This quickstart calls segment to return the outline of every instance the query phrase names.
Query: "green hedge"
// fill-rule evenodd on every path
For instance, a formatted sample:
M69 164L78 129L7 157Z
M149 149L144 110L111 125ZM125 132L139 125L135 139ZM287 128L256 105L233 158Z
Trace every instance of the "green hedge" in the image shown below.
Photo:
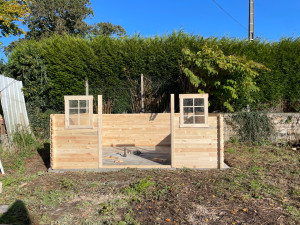
M159 103L157 108L149 108L150 111L163 111L167 109L169 94L173 93L177 94L185 92L183 74L181 65L183 56L182 49L187 48L195 52L199 51L205 44L216 45L227 55L235 55L242 56L263 64L272 71L260 74L255 80L261 91L254 97L255 101L251 106L252 110L272 109L282 101L284 111L300 111L299 101L300 97L300 38L286 38L276 42L268 42L257 40L250 42L245 40L222 38L204 38L200 36L190 35L179 31L168 36L147 38L139 36L117 38L102 36L95 37L91 39L72 36L55 36L38 41L30 40L21 42L8 57L8 67L10 76L23 81L26 100L31 111L44 113L46 110L63 111L63 95L81 95L85 93L84 83L86 76L89 80L90 93L94 95L102 94L105 101L112 100L113 104L112 113L132 112L132 92L139 90L131 84L133 80L137 85L141 73L150 78L152 82L153 99ZM240 103L235 103L237 110ZM221 110L212 106L211 109Z

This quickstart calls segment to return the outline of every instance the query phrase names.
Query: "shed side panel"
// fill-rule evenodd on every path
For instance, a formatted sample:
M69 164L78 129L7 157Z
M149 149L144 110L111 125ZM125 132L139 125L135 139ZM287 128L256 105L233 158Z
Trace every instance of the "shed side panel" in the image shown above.
M93 115L93 129L65 129L64 119L64 115L55 114L51 116L52 122L51 129L52 127L51 140L51 165L52 169L81 169L98 168L98 160L97 127L97 115Z
M191 168L218 168L218 123L217 116L208 116L208 123L209 127L205 128L179 128L179 122L180 116L177 114L175 114L175 120L174 143L174 167L180 168L184 167Z

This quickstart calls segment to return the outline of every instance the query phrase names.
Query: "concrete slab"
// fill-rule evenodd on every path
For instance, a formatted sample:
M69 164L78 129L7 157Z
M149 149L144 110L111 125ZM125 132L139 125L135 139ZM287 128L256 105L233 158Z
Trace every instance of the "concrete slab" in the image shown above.
M170 153L168 152L162 152L156 151L155 147L104 147L102 151L103 151L103 165L170 165Z

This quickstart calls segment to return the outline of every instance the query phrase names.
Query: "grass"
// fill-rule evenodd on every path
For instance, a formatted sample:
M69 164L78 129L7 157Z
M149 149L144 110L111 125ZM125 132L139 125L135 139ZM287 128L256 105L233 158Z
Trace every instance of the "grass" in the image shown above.
M126 169L116 172L100 173L84 172L57 174L46 173L44 163L37 150L42 144L29 136L18 137L14 150L1 149L0 153L7 175L2 177L3 187L3 192L0 199L2 204L10 204L10 211L0 217L0 223L21 224L143 224L189 224L193 223L214 224L298 224L300 220L299 208L300 190L300 184L299 153L286 146L282 147L270 146L244 146L235 141L226 146L225 156L226 162L232 167L227 170L209 170L205 171L193 170L185 168L177 170L144 170Z

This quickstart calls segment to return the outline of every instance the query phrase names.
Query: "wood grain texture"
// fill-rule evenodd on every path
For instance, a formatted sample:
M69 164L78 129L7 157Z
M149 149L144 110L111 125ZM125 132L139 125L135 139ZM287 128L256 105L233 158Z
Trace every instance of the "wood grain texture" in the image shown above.
M53 169L77 169L94 168L98 168L98 153L97 126L92 128L84 129L65 129L64 120L65 120L64 115L59 114L51 116L52 122L52 136L51 138L52 142L51 151L52 153L51 158L52 162L51 167ZM97 121L98 116L93 114L93 121Z
M224 137L223 128L224 126L223 121L223 117L224 116L220 115L218 117L218 168L220 169L224 168Z
M151 114L144 114L103 114L102 135L103 135L102 140L103 146L119 146L124 145L147 146L171 146L170 129L170 113Z
M223 168L224 154L223 125L223 119L216 114L208 114L208 127L190 128L180 128L179 123L179 114L174 112L171 106L171 113L159 114L107 114L101 115L102 110L97 114L93 115L93 127L90 129L65 129L65 118L63 114L51 115L50 120L51 169L75 169L106 168L170 168L171 166L153 165L146 166L142 165L121 165L103 166L101 157L102 155L102 148L105 146L109 147L132 146L153 146L160 152L168 151L171 155L171 165L176 168L180 168L184 167L191 168Z
M98 147L98 168L101 168L103 163L102 154L102 135L103 137L102 130L102 95L98 95L98 126Z
M218 127L218 115L208 115L208 127L180 127L180 114L175 114L174 147L174 167L178 167L180 168L184 167L189 168L218 168L218 148L219 144Z
M175 106L174 99L174 94L171 94L171 100L170 109L171 107L170 119L171 139L171 166L174 167L174 161L175 157L174 159L175 151L175 144L174 140L175 141L174 137L175 133L175 127L174 123L175 113L174 114L175 108L174 110Z

